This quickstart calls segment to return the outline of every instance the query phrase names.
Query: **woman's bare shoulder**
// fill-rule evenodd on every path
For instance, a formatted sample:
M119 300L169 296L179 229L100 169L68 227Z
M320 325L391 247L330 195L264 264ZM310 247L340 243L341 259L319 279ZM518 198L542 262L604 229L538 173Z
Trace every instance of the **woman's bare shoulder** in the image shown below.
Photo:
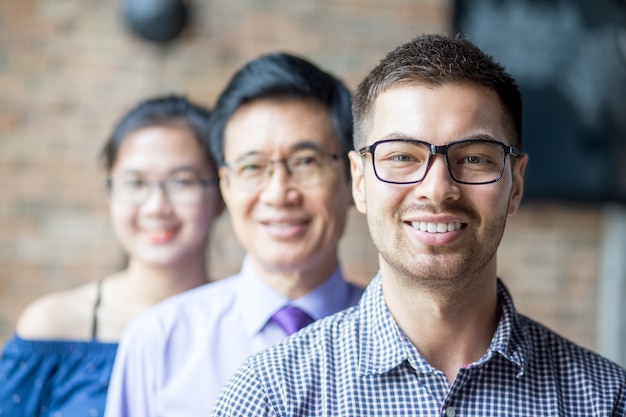
M97 282L90 283L71 289L47 294L35 300L26 307L19 318L16 327L16 331L20 338L42 340L83 340L91 338L91 328L93 309L97 294Z

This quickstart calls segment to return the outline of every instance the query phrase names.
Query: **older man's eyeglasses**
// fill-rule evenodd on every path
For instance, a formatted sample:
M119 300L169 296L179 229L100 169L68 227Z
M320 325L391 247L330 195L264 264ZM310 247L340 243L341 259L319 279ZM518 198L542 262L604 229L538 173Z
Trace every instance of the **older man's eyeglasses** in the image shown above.
M206 188L210 186L218 183L218 179L203 179L192 176L188 176L172 177L161 180L147 180L140 177L126 177L122 176L117 178L113 177L108 179L107 183L111 200L124 205L133 206L138 206L144 203L154 188L158 187L164 192L171 203L175 205L195 205L200 203L204 197Z
M342 154L325 152L321 150L310 148L297 150L286 158L276 159L271 159L264 155L258 154L246 155L232 162L226 163L225 166L231 171L233 180L237 182L242 188L249 189L260 188L267 184L273 173L276 164L282 164L291 180L302 186L316 186L325 181L335 170L328 169L331 163L342 159Z
M389 139L379 141L359 149L358 153L363 157L367 154L371 154L374 172L379 181L394 184L412 184L420 182L425 178L434 155L439 154L443 156L452 180L462 184L487 184L499 181L503 174L507 155L520 156L520 151L514 147L510 147L498 141L483 139L471 139L454 142L440 146L421 141L408 139Z

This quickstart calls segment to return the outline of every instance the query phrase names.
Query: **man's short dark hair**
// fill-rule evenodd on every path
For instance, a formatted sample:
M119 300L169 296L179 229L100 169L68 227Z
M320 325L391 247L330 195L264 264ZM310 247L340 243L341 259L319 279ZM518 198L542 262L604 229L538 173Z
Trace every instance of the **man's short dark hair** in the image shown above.
M467 39L461 36L431 35L423 35L394 49L380 62L358 86L353 99L354 134L354 145L357 149L365 144L366 122L372 110L373 104L379 94L395 86L417 83L421 83L431 86L438 86L447 83L458 83L469 82L484 86L496 92L499 97L506 112L510 116L511 130L516 147L522 149L522 102L521 93L515 80L506 72L504 68Z
M258 99L276 98L313 99L329 109L334 127L345 154L352 149L352 136L353 130L350 92L342 82L305 59L285 53L273 53L260 56L247 64L236 72L220 96L212 112L210 129L211 147L219 165L225 164L224 147L224 131L229 120L241 106ZM349 162L346 157L346 168Z

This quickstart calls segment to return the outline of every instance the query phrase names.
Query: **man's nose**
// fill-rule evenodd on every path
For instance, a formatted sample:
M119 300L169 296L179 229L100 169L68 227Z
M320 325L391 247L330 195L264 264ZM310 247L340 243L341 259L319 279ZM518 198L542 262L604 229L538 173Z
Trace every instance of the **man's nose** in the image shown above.
M274 205L282 205L288 203L293 199L294 189L292 182L291 174L285 161L283 160L277 160L272 162L268 169L267 176L263 184L260 197L263 202Z
M439 204L447 199L452 198L457 199L460 195L460 190L457 183L450 174L444 155L436 154L432 156L424 178L421 182L417 183L415 189L415 194L418 199L426 199L435 204Z

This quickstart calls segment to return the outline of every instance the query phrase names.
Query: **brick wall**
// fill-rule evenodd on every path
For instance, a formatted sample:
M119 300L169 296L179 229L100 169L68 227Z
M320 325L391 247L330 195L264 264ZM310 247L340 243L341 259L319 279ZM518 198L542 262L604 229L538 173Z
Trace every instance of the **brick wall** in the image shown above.
M309 58L343 78L352 88L390 49L420 33L449 31L453 7L451 0L341 0L332 1L239 0L231 1L195 0L195 25L174 47L162 48L138 40L125 29L120 16L120 0L1 0L0 5L0 185L0 341L9 337L20 310L38 295L97 279L117 268L121 255L108 223L99 150L116 119L139 99L166 92L183 92L202 104L213 105L216 95L236 68L261 53L278 50L295 52ZM595 348L595 298L601 213L597 209L554 206L525 206L508 224L498 268L513 292L520 309L584 345ZM363 217L353 211L341 249L347 275L357 282L366 283L376 270L376 256L369 239ZM225 214L215 230L212 252L214 276L221 277L237 270L242 256Z

